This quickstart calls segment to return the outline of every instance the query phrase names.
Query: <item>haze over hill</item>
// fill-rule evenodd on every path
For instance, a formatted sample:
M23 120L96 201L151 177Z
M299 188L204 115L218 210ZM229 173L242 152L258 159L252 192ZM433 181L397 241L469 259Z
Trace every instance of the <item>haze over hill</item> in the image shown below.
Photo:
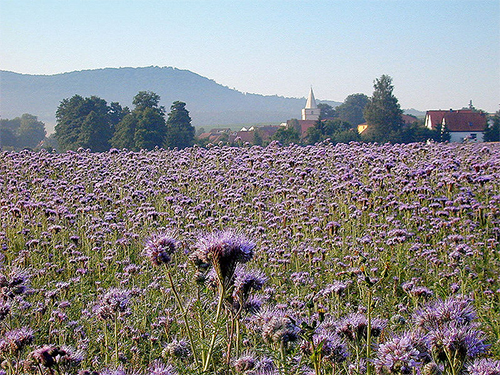
M48 132L53 132L56 109L62 100L77 94L85 97L95 95L109 102L118 102L123 106L132 106L133 97L140 91L152 91L161 96L161 103L168 112L171 104L177 100L185 102L191 116L193 125L210 127L218 125L275 122L281 122L291 118L298 118L305 103L305 98L290 98L244 93L224 86L190 71L169 67L146 67L142 68L110 68L70 72L53 75L29 75L0 70L0 118L13 118L28 113L38 116L39 120L44 121ZM322 101L336 107L340 102ZM305 86L304 93L308 92L309 88Z

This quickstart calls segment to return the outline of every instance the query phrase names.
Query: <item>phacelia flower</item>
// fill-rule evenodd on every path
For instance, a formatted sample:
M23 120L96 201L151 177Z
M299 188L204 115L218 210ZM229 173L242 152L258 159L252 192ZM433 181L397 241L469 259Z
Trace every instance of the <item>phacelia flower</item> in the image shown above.
M242 235L232 231L223 231L206 235L199 238L196 244L196 249L190 257L197 264L211 264L216 272L219 283L226 288L232 281L235 270L238 263L245 263L251 260L253 256L253 251L255 244L242 236Z
M171 255L176 251L177 243L172 233L166 233L162 234L155 234L149 238L143 251L143 255L149 258L152 264L156 266L159 266L163 264L168 264L171 260Z

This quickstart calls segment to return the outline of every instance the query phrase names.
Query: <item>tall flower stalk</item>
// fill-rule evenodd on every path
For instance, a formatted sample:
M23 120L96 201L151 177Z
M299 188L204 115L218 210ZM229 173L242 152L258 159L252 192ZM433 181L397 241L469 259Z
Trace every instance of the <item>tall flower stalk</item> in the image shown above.
M214 324L214 328L203 367L203 371L207 371L211 362L216 341L219 331L218 329L222 313L224 300L227 296L233 282L234 274L238 264L245 263L251 260L253 256L253 251L255 244L244 237L240 234L232 231L215 232L198 238L194 251L190 257L199 268L205 268L204 265L211 265L215 271L218 296L217 306Z

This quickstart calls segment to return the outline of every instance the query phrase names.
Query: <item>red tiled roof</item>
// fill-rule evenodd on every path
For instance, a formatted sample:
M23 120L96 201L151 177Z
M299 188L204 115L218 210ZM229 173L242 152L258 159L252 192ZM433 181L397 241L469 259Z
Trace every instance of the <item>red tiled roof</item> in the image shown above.
M403 119L404 124L409 125L413 124L413 123L418 121L419 120L415 117L410 115L403 114L402 117L402 121Z
M485 130L487 122L486 116L484 113L471 110L451 110L447 111L435 110L427 111L427 115L430 119L433 128L444 122L447 128L451 132L481 132Z

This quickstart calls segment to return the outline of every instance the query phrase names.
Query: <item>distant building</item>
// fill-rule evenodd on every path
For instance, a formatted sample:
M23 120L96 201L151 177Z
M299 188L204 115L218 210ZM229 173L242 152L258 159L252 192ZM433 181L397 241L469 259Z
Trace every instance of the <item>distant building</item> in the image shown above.
M212 143L216 143L220 141L220 140L227 139L232 133L231 129L230 128L226 128L220 129L213 129L208 132L203 133L198 136L198 139L208 139L208 141Z
M427 111L425 119L425 126L431 129L435 129L439 126L445 126L450 134L450 142L462 142L465 140L480 142L482 142L484 138L484 131L486 130L487 122L486 114L481 112L470 109L455 110L449 109L451 110L433 110Z
M255 127L253 126L248 129L244 127L239 131L233 134L233 137L230 138L231 142L238 140L242 142L247 142L252 144L255 140L255 134L257 131L263 142L267 142L271 141L272 136L276 133L280 126L267 125L269 126L265 126Z
M305 137L309 128L313 128L316 123L319 120L321 111L317 106L313 91L311 86L305 107L302 110L301 120L297 120L299 124L300 130L300 134L301 138ZM292 126L292 120L287 120L286 124L281 124L288 127Z
M313 92L312 88L311 86L310 90L306 104L305 108L302 109L302 116L301 120L307 120L316 121L319 119L320 115L320 110L317 106Z

